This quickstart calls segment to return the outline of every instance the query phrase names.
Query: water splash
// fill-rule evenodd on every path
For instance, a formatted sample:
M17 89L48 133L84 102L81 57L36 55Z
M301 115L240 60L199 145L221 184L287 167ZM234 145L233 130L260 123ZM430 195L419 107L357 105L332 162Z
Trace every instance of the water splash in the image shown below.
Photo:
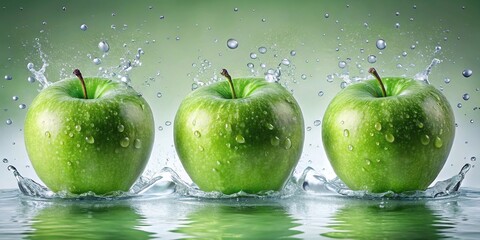
M309 167L305 169L302 175L299 179L299 186L301 186L303 190L310 194L326 194L337 193L344 196L366 199L386 198L397 199L415 200L422 199L433 199L454 197L458 195L460 186L471 166L471 165L467 163L462 168L458 174L446 180L435 183L435 185L423 191L411 191L400 193L396 193L389 191L382 193L373 193L366 191L355 191L348 188L338 177L328 181L324 176L317 174L313 168Z
M416 74L414 77L414 79L418 80L423 81L427 84L431 84L430 83L428 79L428 78L431 73L432 68L441 63L442 61L436 58L434 58L430 64L429 64L425 70L421 72Z
M48 56L43 52L41 46L41 44L38 39L35 44L35 47L39 53L40 58L42 62L42 67L38 70L36 70L34 64L30 62L30 63L27 64L27 68L33 75L34 79L36 79L42 86L44 88L48 87L51 83L49 82L48 81L45 75L46 68L49 66L47 59Z

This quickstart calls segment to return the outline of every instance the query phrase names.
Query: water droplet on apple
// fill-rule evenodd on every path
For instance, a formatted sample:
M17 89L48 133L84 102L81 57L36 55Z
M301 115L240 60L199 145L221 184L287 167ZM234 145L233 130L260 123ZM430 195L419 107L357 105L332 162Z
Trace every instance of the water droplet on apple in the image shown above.
M444 145L443 144L442 140L438 137L436 137L434 141L434 145L436 148L440 148Z
M85 139L87 143L92 144L95 142L94 137L92 136L87 136Z
M370 63L375 63L377 61L377 57L374 55L370 55L367 57L367 61Z
M364 173L366 170L363 166L361 169Z
M349 137L350 133L348 129L344 129L343 134L344 137Z
M278 146L280 143L280 141L279 137L276 136L271 139L271 144L274 146Z
M386 141L391 143L394 142L395 139L393 135L389 133L388 133L384 135L386 136L385 137Z
M374 126L377 131L379 131L383 128L382 127L381 123L377 122L377 124L376 122Z
M386 48L386 42L382 39L378 39L376 42L376 47L380 50L382 50Z
M265 47L259 47L258 49L259 53L264 54L267 52L267 48Z
M218 165L221 165L221 162L220 161L216 161L217 166Z
M273 130L274 128L274 126L272 124L268 123L266 125L269 130Z
M216 168L212 168L212 172L217 172L218 170Z
M292 147L292 143L290 139L288 138L286 138L284 144L284 148L288 150L289 149Z
M70 138L73 138L74 136L75 135L71 132L68 134Z
M67 165L70 166L73 164L69 161L67 161Z
M106 53L107 52L108 52L110 48L109 49L109 44L105 41L100 41L98 44L98 48L102 51Z
M428 145L430 141L430 137L427 135L423 135L421 138L421 143L424 145Z
M236 142L241 143L245 143L245 140L243 136L241 135L237 135L235 138Z
M348 145L348 150L351 151L354 149L353 145Z
M80 125L76 125L75 128L76 131L79 132L81 131L81 126Z
M80 27L80 28L82 31L86 31L88 28L89 27L85 24L82 24Z
M230 124L228 123L225 124L225 129L228 133L232 132L232 128Z
M120 124L117 126L118 133L119 132L123 132L125 128L124 125Z
M365 161L367 165L371 165L371 161L368 159L365 160Z
M195 131L194 132L194 136L198 138L202 137L201 136L201 133L197 130Z
M45 134L46 137L49 138L51 137L51 133L48 131L46 131Z
M423 128L424 126L425 125L421 122L418 122L417 126L420 128Z
M227 42L227 47L231 49L236 49L238 46L238 41L232 38L230 39L228 39Z
M130 143L130 139L128 137L124 137L126 138L121 139L120 144L122 147L128 147Z
M471 76L473 73L474 72L470 69L465 69L462 73L463 76L467 78Z
M135 139L134 142L134 146L136 149L140 149L142 147L142 143L140 139Z
M466 93L461 97L466 101L470 99L470 95L467 93Z

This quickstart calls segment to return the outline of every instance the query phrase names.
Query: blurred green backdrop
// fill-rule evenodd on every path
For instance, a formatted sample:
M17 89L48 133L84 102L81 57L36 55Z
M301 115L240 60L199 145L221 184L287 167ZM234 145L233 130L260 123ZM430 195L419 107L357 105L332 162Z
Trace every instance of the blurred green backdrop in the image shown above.
M306 124L306 141L302 158L296 173L310 166L330 178L334 176L323 150L319 123L328 103L340 89L343 75L365 78L369 67L376 67L383 76L412 76L425 70L434 58L443 61L432 69L430 81L445 94L454 108L458 127L453 149L438 180L446 179L457 173L465 163L475 164L480 154L480 109L479 75L480 69L480 27L477 19L480 14L480 1L440 1L436 0L418 1L371 0L365 1L231 1L92 1L32 1L19 0L0 3L0 119L0 157L3 161L0 166L0 188L14 188L17 184L6 166L13 164L25 176L38 180L28 160L23 141L23 122L29 105L40 89L37 81L32 83L27 80L32 75L27 69L27 64L32 62L37 70L42 66L41 52L48 64L45 74L50 82L72 77L73 68L80 68L85 75L107 75L116 78L125 74L122 70L126 62L135 60L138 53L140 57L139 65L127 73L133 87L143 94L153 108L157 128L155 145L147 171L151 175L165 166L172 167L186 178L175 152L172 139L172 123L175 112L183 97L196 86L221 79L219 71L226 67L233 76L263 76L270 69L281 67L281 82L294 93L304 112ZM477 186L480 182L480 171L473 167L467 176L464 186ZM105 54L97 47L100 41L107 41L111 49ZM374 46L378 39L384 39L388 45L383 51ZM227 48L227 41L230 37L238 41L238 47L234 49ZM472 69L473 75L467 78L462 75L464 69ZM368 62L370 54L376 56L376 63ZM100 65L93 62L95 58L101 59ZM290 64L279 64L286 58ZM464 94L468 94L470 99L464 100ZM81 29L82 23L87 26L86 30ZM258 49L265 47L267 52Z

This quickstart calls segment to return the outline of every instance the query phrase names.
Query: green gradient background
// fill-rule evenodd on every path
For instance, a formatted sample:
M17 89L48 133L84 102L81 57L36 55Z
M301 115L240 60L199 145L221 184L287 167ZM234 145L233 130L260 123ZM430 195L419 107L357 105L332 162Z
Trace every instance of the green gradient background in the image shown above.
M73 68L80 68L85 75L99 75L98 66L108 68L118 66L122 57L133 59L138 47L146 52L141 58L142 66L131 71L132 85L143 94L153 109L157 128L155 145L148 168L151 174L167 165L184 174L173 147L172 124L175 112L183 97L190 91L195 77L207 82L213 77L220 77L219 70L226 67L233 76L262 76L266 70L259 66L264 62L268 68L275 68L284 57L293 62L290 67L283 66L282 82L286 82L303 109L307 129L304 151L297 173L310 166L329 177L334 177L322 147L320 126L314 126L314 121L322 119L326 106L340 88L341 79L337 77L332 83L327 82L326 75L349 71L350 75L365 77L367 68L374 66L385 76L412 76L424 70L434 57L444 61L433 69L430 80L433 85L442 89L454 108L458 127L453 149L439 179L445 179L457 173L465 163L473 163L471 156L480 157L480 110L472 110L480 105L479 79L480 69L480 27L478 23L480 12L480 1L281 1L141 1L3 1L0 5L0 114L0 159L7 158L9 163L0 163L0 188L13 188L17 185L12 174L7 171L8 164L16 166L23 175L38 180L27 158L22 131L26 110L17 106L22 103L29 105L38 92L38 84L26 81L30 74L25 65L32 61L37 69L42 65L36 42L40 43L49 63L46 74L50 82L71 76ZM102 53L96 45L104 39L110 44L110 51L99 66L93 64L87 55L101 57ZM480 182L480 171L474 167L467 176L464 186L477 186ZM380 54L374 43L379 37L386 40L387 48ZM226 41L234 37L239 43L239 48L232 50L227 48ZM461 73L467 67L475 72L471 78L464 78ZM377 63L369 64L366 59L369 54L377 55ZM338 67L338 61L347 61L348 67L342 70ZM255 73L251 73L246 65L250 62L255 64ZM262 46L268 49L267 54L260 54L257 49ZM468 102L461 99L464 93L471 94ZM79 30L82 23L88 24L88 31ZM249 59L250 52L257 53L258 59ZM11 81L4 80L5 74L14 77ZM443 81L446 76L452 80L448 85ZM200 67L205 60L209 61L206 68ZM437 44L443 49L434 54ZM290 56L290 50L296 50L296 56ZM402 51L409 53L406 57L401 56ZM19 97L18 101L11 100L14 95ZM14 124L4 124L10 118ZM308 76L304 81L301 77L302 73ZM411 44L416 44L416 49L410 49ZM318 95L319 90L326 93L322 96ZM397 21L401 28L394 28ZM159 91L163 97L156 97ZM113 23L117 29L110 28ZM463 107L457 108L459 102Z

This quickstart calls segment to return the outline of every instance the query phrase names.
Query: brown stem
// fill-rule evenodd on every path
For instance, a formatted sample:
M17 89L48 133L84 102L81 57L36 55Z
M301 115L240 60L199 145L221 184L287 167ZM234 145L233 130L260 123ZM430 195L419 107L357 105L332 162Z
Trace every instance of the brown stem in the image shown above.
M383 83L378 73L375 68L371 67L373 68L370 68L368 72L374 76L377 80L379 83L381 87L382 92L382 96L385 97L387 96L385 88Z
M221 75L227 78L230 88L230 89L232 93L232 99L236 99L236 95L235 90L233 84L232 78L231 77L226 69L222 69Z
M84 98L84 99L88 99L88 98L85 82L81 73L79 69L75 69L73 72L73 74L77 76L81 82Z

